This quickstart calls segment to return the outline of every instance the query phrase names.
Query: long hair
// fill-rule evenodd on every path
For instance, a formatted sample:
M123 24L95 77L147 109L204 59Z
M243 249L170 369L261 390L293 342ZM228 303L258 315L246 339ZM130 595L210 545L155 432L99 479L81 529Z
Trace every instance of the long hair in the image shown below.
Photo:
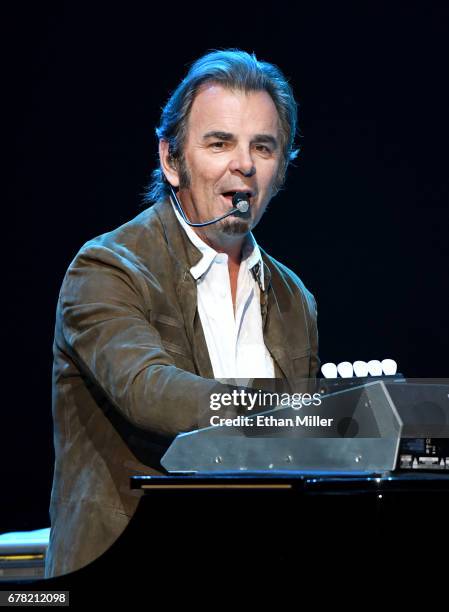
M297 156L298 150L294 146L297 128L297 104L288 81L278 67L270 63L259 61L255 55L238 49L211 51L193 63L186 76L171 95L162 111L159 126L155 129L157 137L168 142L171 159L178 161L181 182L187 178L183 155L184 144L186 140L188 120L192 105L199 88L205 83L212 82L232 90L249 91L266 91L272 98L277 110L280 121L281 159L275 185L275 193L282 187L288 165ZM150 204L166 196L170 192L160 166L152 172L150 182L144 194L144 202Z

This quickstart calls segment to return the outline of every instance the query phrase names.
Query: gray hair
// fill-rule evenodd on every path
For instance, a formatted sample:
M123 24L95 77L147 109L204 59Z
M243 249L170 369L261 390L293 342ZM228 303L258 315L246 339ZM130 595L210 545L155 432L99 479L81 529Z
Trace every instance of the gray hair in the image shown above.
M188 184L188 174L183 155L183 150L187 135L188 120L192 105L201 85L207 82L217 83L228 89L244 91L266 91L272 98L280 118L281 160L275 185L274 194L282 187L288 165L297 155L299 150L294 145L297 128L297 105L291 88L287 80L278 67L270 63L258 61L255 55L238 49L229 49L220 51L213 51L203 56L193 63L186 76L172 94L162 111L160 124L156 129L157 138L168 141L171 159L177 160L181 186ZM152 174L150 182L144 194L144 203L151 203L163 198L170 192L160 165Z

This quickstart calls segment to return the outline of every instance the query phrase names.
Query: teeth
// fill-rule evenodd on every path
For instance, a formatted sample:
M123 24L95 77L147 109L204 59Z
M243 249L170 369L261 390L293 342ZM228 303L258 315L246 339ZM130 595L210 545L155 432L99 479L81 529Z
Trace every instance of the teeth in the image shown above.
M382 368L385 375L395 375L397 371L397 364L394 360L390 359L383 359L381 363Z
M368 371L371 376L382 376L383 373L382 366L379 360L370 360L367 365L368 367Z
M354 362L353 367L356 377L367 377L368 375L368 364L364 361L358 360Z
M343 362L342 362L337 365L337 370L341 377L344 378L351 378L353 375L353 367L351 363L347 361Z
M337 368L335 364L331 362L329 362L322 365L321 370L322 373L325 378L337 378L338 374L337 373Z

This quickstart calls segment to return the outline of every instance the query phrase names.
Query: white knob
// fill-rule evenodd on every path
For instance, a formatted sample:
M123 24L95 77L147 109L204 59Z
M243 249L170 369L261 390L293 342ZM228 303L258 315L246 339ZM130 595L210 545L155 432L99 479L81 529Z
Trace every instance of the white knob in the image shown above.
M353 363L353 369L356 377L367 377L368 375L368 364L364 361L358 360Z
M368 371L371 376L382 376L383 373L382 366L379 360L370 360L367 365L368 367Z
M353 367L351 363L347 361L343 362L342 362L337 365L337 370L341 377L344 378L351 378L353 375Z
M322 373L325 378L337 378L338 374L337 373L337 368L335 364L331 362L329 362L322 365L321 370Z
M381 363L382 368L385 375L395 375L397 371L397 364L394 360L390 359L383 359Z

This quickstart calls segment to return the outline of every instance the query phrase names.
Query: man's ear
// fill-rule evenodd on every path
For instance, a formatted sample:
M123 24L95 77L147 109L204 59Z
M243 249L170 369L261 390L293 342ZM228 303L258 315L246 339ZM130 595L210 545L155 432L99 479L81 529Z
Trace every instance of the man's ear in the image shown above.
M175 188L179 186L179 178L178 173L174 159L171 156L169 150L169 145L168 141L161 139L159 142L159 152L160 164L163 172L166 178L171 185Z

